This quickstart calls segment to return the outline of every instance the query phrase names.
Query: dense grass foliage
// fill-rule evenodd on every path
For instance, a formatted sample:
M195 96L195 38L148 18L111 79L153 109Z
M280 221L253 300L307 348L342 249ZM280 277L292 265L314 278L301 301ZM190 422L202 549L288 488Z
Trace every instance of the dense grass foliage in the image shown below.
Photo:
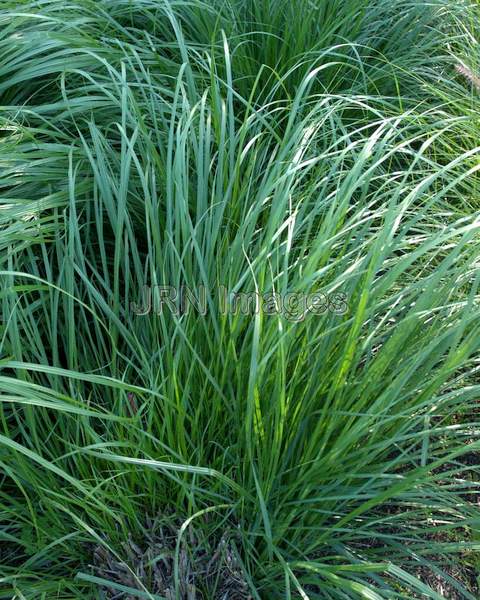
M454 0L211 0L74 0L2 1L0 7L0 599L104 598L110 581L121 598L292 599L478 598L477 574L480 546L478 432L480 321L479 93L473 78L480 75L478 4ZM145 286L186 286L198 296L205 290L207 309L135 314ZM293 299L286 310L223 311L222 286L230 293L272 294ZM138 569L130 547L146 548L155 520L175 535L163 552ZM328 299L329 305L310 312L294 299L314 293ZM170 584L161 595L154 574L168 558ZM126 576L92 567L100 555L116 561ZM216 578L205 575L214 562L227 565Z

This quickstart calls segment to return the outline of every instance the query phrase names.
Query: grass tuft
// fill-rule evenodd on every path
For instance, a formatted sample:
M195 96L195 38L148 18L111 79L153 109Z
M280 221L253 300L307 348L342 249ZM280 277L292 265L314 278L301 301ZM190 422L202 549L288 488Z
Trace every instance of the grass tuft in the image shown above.
M479 3L448 0L211 1L93 0L3 1L0 14L0 599L160 598L229 600L479 598L479 490L480 246L478 45L480 26ZM143 305L151 289L152 311Z

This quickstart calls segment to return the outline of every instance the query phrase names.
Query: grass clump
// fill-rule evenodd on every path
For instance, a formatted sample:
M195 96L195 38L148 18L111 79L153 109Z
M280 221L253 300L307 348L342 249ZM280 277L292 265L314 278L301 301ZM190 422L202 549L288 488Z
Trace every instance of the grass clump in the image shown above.
M0 598L223 598L288 599L478 598L478 426L479 311L478 94L474 84L480 13L476 3L444 1L215 2L45 0L41 2L2 2L0 14L0 299L3 317L0 326ZM158 286L191 291L204 310L173 310ZM156 312L138 315L145 289L155 289Z

